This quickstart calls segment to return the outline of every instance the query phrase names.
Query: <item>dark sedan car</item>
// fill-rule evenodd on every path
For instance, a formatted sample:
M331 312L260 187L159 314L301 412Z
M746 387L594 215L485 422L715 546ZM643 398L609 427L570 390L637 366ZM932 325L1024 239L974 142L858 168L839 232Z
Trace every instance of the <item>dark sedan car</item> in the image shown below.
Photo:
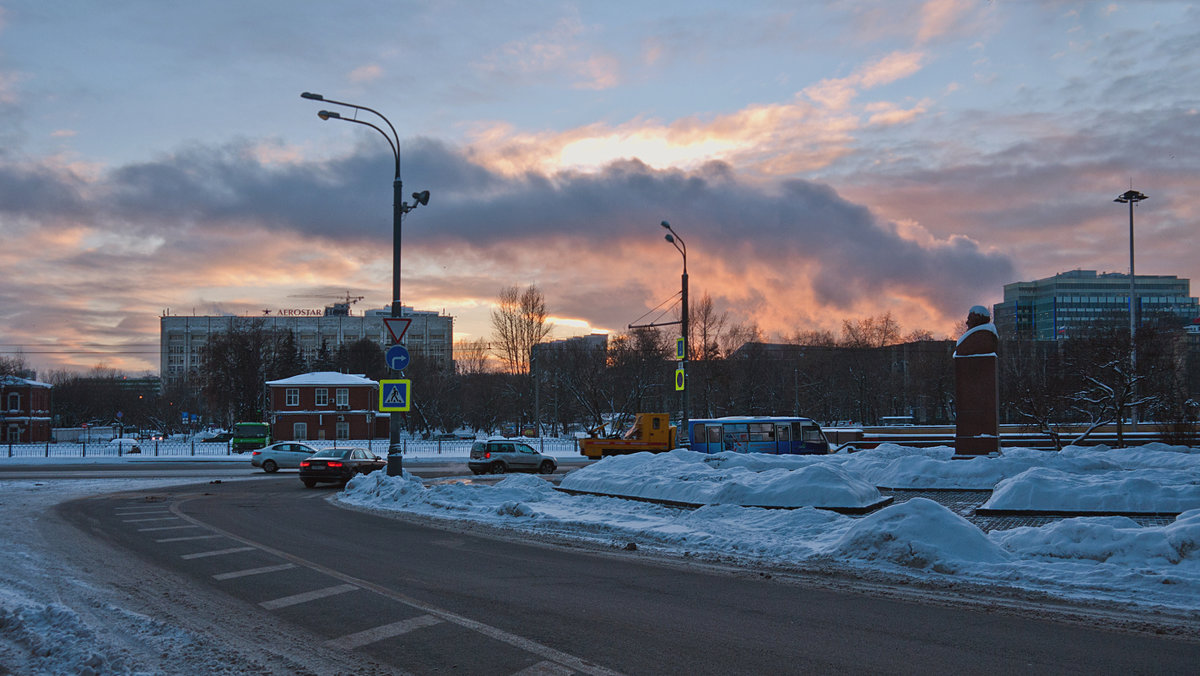
M386 467L386 462L362 448L338 448L322 450L301 461L299 467L300 479L306 487L311 488L318 483L340 483L344 485L357 474L366 474Z

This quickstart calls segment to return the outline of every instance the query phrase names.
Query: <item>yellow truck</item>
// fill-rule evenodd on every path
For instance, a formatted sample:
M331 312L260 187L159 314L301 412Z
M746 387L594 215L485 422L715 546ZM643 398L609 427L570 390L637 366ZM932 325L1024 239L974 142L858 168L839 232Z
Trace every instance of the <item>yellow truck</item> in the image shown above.
M677 429L669 424L669 416L665 413L638 413L631 428L621 438L604 438L597 435L597 430L593 430L588 438L580 439L578 443L581 452L584 456L595 459L606 456L636 453L645 451L654 452L668 451L676 447Z

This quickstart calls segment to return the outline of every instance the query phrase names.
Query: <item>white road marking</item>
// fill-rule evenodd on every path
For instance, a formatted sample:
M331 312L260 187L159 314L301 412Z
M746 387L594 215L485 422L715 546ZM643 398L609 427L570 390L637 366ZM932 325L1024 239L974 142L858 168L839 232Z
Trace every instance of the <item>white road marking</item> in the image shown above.
M187 499L171 504L171 511L184 520L222 534L232 540L255 547L279 558L318 572L394 600L407 606L517 648L532 653L552 662L570 667L576 672L597 676L619 676L620 672L602 666L539 643L535 641L449 611L407 595L394 589L359 578L208 524L182 512L180 507L191 499Z
M359 589L356 585L344 584L311 591L262 602L259 605L267 609L276 609L299 604Z
M158 513L165 514L169 513L168 509L164 507L156 507L152 508L116 508L117 516L130 516L137 515L154 514Z
M548 661L543 661L515 673L510 676L565 676L575 673L572 669L556 663Z
M174 520L178 520L178 517L174 516L169 516L167 517L155 517L151 518L131 519L122 519L123 523L133 523L148 522L157 521Z
M137 528L137 532L163 531L166 530L174 530L192 528L200 528L200 526L189 524L183 525L165 526L141 528Z
M250 551L255 551L255 547L238 547L183 555L180 558L187 560L217 556Z
M380 626L326 641L325 645L329 647L351 650L379 641L397 636L425 627L441 623L443 621L431 615L422 615L413 618Z
M213 534L209 535L190 536L170 538L156 539L155 543L166 543L199 540L220 538L224 536L217 534Z
M274 572L295 568L296 566L290 563L287 563L278 565L256 568L213 575L213 579L218 580L224 580Z

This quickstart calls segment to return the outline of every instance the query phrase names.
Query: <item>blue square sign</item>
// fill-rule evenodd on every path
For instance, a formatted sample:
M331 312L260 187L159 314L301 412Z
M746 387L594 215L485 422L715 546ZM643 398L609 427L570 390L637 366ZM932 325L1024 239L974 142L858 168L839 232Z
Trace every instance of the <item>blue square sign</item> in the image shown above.
M398 379L394 380L380 380L380 396L379 411L384 412L396 411L403 412L411 411L411 381L406 379Z

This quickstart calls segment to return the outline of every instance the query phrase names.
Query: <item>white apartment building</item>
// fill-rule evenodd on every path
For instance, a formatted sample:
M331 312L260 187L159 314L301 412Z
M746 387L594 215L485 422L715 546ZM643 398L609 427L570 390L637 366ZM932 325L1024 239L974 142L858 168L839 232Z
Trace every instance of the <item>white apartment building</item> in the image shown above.
M160 371L163 384L168 385L186 381L201 364L202 352L210 337L217 333L260 325L267 331L291 331L303 356L307 359L315 358L323 342L331 352L340 345L366 338L376 342L385 349L392 344L382 320L391 315L388 309L369 310L360 316L351 315L342 303L321 310L282 310L260 316L186 316L165 314L160 317ZM402 317L412 320L402 342L414 356L453 362L453 317L432 311L420 311L402 305Z

